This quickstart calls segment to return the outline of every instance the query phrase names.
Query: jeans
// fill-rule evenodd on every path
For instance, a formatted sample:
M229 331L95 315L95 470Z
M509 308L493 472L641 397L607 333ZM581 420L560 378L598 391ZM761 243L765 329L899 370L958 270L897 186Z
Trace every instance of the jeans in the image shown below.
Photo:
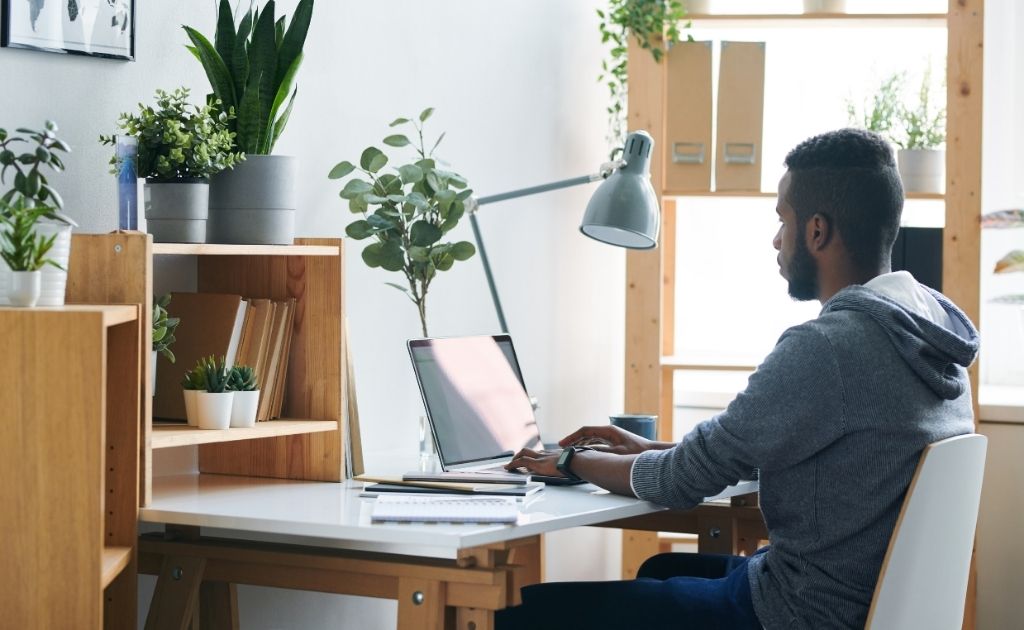
M596 629L721 629L726 630L762 629L753 608L747 570L748 558L725 555L670 553L649 558L640 569L636 580L605 582L569 582L532 585L522 588L522 605L505 609L496 614L496 630L572 630L577 628Z

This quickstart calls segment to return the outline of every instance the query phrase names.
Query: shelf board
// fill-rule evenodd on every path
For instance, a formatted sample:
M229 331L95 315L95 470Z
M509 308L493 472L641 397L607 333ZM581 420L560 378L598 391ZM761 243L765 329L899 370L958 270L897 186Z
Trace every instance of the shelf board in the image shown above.
M947 13L874 13L870 14L846 13L814 13L812 14L694 14L686 16L683 20L691 22L694 29L703 28L782 28L831 26L910 27L943 28L947 25Z
M720 371L751 372L755 370L756 366L712 360L714 359L697 361L676 356L662 356L660 363L663 371L687 370L692 371Z
M114 546L103 547L101 563L101 589L105 589L121 572L130 562L132 550L130 547Z
M188 243L153 243L153 255L222 255L233 256L237 255L288 256L340 256L340 250L337 246L317 245L255 245Z
M223 430L205 430L178 423L154 423L152 434L152 448L157 449L204 444L322 432L338 430L339 422L331 420L305 420L283 419L256 423L256 426L249 428L231 428Z
M777 193L773 191L683 191L667 189L663 191L663 196L674 197L697 197L752 198L773 198L777 196ZM944 200L946 196L942 193L926 193L910 192L905 194L905 199L922 200Z
M0 306L0 310L23 312L36 312L45 313L56 312L80 314L85 313L98 313L102 316L104 328L132 321L137 318L138 309L137 305L82 305L68 304L68 305L48 307L42 306L29 308Z

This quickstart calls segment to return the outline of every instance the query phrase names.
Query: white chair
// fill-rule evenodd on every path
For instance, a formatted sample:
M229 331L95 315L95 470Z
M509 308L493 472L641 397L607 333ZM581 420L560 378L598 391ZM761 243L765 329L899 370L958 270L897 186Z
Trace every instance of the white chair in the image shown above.
M936 442L925 448L908 490L881 568L866 626L874 630L960 630L962 623L987 447L987 437L969 433Z

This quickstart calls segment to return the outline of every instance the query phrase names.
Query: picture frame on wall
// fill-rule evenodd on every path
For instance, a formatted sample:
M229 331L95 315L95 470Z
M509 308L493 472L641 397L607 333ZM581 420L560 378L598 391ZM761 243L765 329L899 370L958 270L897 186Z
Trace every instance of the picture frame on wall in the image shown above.
M134 61L135 57L135 14L136 0L0 0L0 45L6 47Z

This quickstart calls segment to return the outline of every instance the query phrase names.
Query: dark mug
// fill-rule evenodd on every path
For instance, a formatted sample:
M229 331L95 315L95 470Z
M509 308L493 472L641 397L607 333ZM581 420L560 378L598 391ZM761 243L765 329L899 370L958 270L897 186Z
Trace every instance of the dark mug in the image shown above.
M657 439L657 416L649 414L618 414L610 416L611 424L652 441Z

